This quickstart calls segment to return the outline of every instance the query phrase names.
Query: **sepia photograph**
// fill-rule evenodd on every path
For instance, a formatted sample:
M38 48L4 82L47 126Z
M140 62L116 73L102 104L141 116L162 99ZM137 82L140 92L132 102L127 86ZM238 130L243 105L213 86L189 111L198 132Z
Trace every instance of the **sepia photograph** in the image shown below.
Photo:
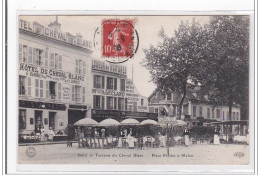
M249 15L204 15L200 16L166 15L112 16L90 15L20 15L17 20L18 34L17 68L18 108L12 108L18 112L17 135L17 164L76 164L143 165L248 165L250 161L250 135L254 132L249 124L253 116L249 116L249 82L250 46L250 25L251 21Z

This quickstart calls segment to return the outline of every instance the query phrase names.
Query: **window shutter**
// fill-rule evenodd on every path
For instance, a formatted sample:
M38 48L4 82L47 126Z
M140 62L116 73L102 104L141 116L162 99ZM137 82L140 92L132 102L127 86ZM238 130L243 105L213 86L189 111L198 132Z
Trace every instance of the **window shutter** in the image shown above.
M79 71L79 60L76 60L76 72L78 75Z
M85 87L82 87L82 101L84 104L85 100Z
M59 55L59 59L58 64L59 64L58 69L62 69L62 55Z
M54 53L50 53L50 68L54 68Z
M39 79L35 79L35 97L39 97Z
M31 77L27 77L27 95L30 96L31 96Z
M86 61L83 61L83 74L86 74Z
M30 64L34 63L32 61L32 47L28 47L28 63Z
M49 59L48 51L45 51L45 67L48 67L48 57Z
M22 62L22 56L23 56L22 52L22 48L23 48L22 44L19 44L19 62Z
M32 56L32 63L35 64L36 64L36 48L33 48L32 51L33 51Z
M75 101L75 85L72 85L72 101Z
M49 81L46 80L46 98L49 98Z
M61 83L58 83L58 99L61 99Z
M40 97L43 98L43 80L40 80Z

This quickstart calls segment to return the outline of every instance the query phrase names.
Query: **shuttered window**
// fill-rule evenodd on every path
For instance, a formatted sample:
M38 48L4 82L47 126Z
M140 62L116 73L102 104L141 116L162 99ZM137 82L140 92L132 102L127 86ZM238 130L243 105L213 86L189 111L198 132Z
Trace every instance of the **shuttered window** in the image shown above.
M49 98L50 97L49 88L49 81L46 80L46 98Z
M61 71L62 67L62 55L59 55L58 66L59 64L58 69L60 69Z
M43 98L43 80L40 80L40 97Z
M82 87L82 101L84 104L85 100L85 87Z
M29 64L33 64L33 48L32 47L28 47L28 62Z
M54 58L54 53L50 53L50 63L49 61L50 65L50 68L54 68L54 61L55 63Z
M31 77L27 77L27 86L28 84L27 89L28 87L27 95L30 96L31 96Z
M23 45L22 49L23 47L22 52L22 62L27 63L28 49L29 48L25 45Z
M36 48L33 48L32 51L33 51L32 56L32 63L36 65Z
M58 98L60 101L61 97L61 83L58 83Z
M22 62L23 60L23 45L21 44L19 44L19 62Z
M35 79L35 97L39 97L39 79Z
M77 74L86 74L86 61L84 61L80 59L76 59L76 69L75 70Z

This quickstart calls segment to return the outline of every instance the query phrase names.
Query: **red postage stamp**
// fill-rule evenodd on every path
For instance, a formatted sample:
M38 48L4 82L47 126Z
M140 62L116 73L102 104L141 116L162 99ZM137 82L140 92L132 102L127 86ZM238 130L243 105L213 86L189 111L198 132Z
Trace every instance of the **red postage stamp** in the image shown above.
M102 56L105 57L124 57L124 58L128 57L128 58L132 57L132 56L134 52L134 32L133 21L131 20L103 20L103 37L102 52Z

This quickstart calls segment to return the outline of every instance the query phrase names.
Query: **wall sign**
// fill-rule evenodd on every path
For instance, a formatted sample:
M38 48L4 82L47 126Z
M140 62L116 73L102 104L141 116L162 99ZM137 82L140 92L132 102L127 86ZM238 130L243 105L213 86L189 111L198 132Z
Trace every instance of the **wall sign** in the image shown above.
M24 63L20 63L20 69L19 67L20 72L24 72L27 76L31 76L43 78L48 78L57 81L61 80L69 83L74 83L84 81L84 76L67 72L54 70L50 69L41 68L34 66L29 65Z
M19 107L29 108L44 109L60 110L64 110L62 111L66 110L66 108L65 104L57 104L53 103L37 102L33 101L19 100Z
M92 94L104 95L113 96L124 97L125 96L125 92L112 90L97 89L95 89L94 87L92 90Z
M62 97L63 101L69 101L70 99L70 85L68 84L62 84Z
M92 44L91 43L90 41L85 40L80 37L74 37L76 36L71 37L64 32L60 31L54 30L48 27L37 27L40 25L36 25L34 24L38 22L31 23L27 21L23 20L19 20L19 28L27 31L41 35L54 39L61 41L81 47L90 49Z

